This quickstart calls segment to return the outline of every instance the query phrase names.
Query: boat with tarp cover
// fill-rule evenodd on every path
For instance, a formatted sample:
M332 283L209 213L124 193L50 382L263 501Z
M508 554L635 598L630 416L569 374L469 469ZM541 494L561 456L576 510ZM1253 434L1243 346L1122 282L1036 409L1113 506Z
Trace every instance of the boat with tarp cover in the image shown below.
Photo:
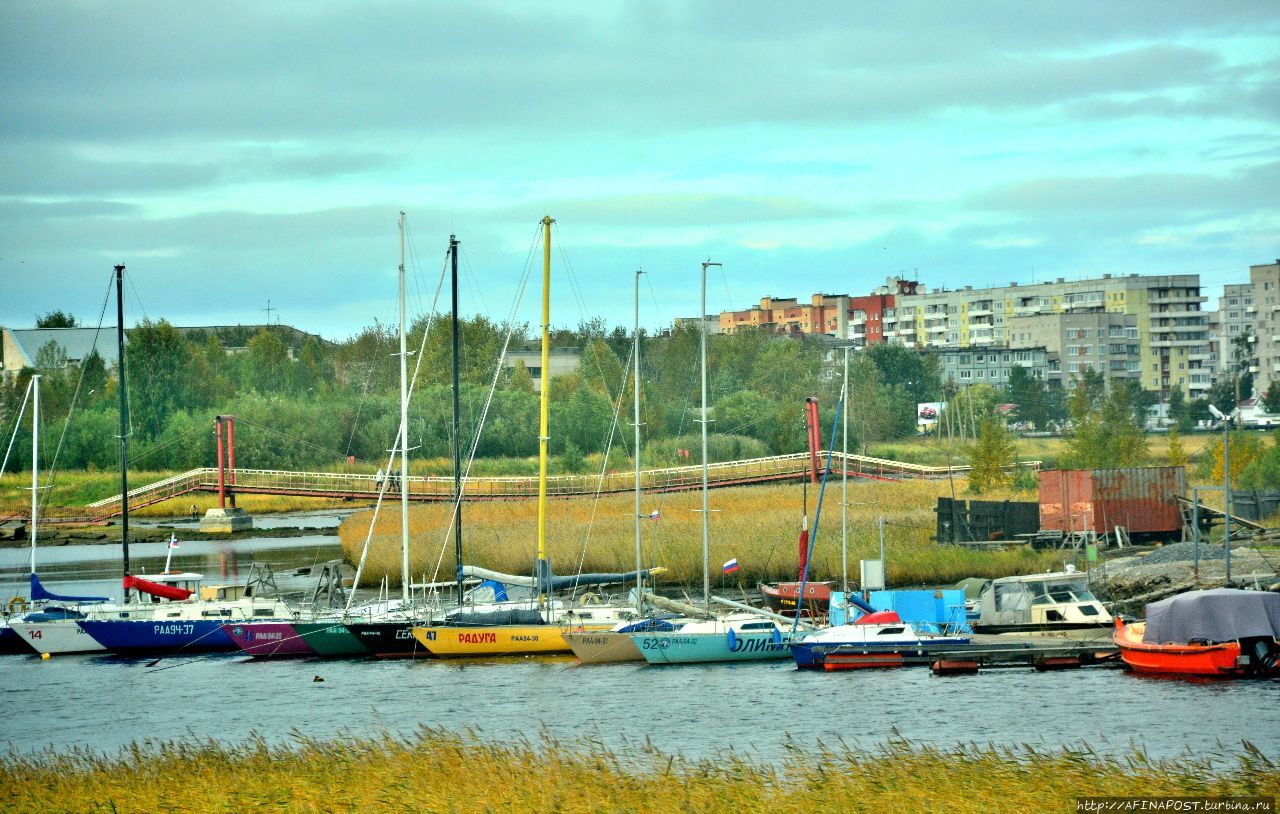
M1280 676L1280 593L1221 588L1187 592L1146 605L1146 620L1127 624L1117 619L1114 640L1126 665L1136 673L1231 678Z

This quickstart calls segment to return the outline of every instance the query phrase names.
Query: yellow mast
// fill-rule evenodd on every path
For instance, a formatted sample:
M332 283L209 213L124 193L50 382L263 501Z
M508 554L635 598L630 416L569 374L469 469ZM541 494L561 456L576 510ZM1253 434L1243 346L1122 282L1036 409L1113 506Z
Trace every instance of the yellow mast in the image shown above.
M549 300L551 245L551 226L554 220L547 214L542 220L544 235L541 358L540 387L539 462L537 553L537 575L539 587L539 607L545 604L546 597L544 592L550 575L546 552L546 504L548 457L549 415Z

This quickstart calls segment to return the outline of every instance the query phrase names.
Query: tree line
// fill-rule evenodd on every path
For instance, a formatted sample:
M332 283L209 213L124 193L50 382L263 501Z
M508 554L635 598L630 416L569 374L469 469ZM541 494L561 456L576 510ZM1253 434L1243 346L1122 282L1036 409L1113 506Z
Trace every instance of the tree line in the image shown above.
M132 467L185 470L215 461L214 415L231 414L237 417L237 464L256 468L331 469L355 464L372 467L384 462L399 427L398 329L377 323L335 344L278 326L180 331L164 320L143 320L130 330L126 350ZM1070 461L1081 466L1132 465L1146 453L1141 430L1154 396L1131 383L1110 385L1089 371L1076 387L1064 391L1015 366L1006 389L979 384L962 390L942 381L936 356L895 344L878 344L849 354L849 421L851 450L916 435L916 404L944 400L952 417L969 416L965 442L978 442L983 426L1003 426L1010 415L993 422L1001 402L1018 405L1012 419L1031 429L1073 427ZM831 440L843 375L843 351L819 337L782 337L752 329L708 337L709 399L712 405L713 459L722 460L806 450L804 398L819 398L822 445ZM580 349L577 368L550 381L550 449L562 471L580 470L586 457L611 450L620 469L631 454L631 332L598 319L553 331L552 346ZM42 374L42 450L62 468L114 468L118 458L118 374L95 353L74 365L51 343L38 351L34 366L0 386L0 419L9 431L31 374ZM460 321L460 404L464 457L525 459L537 453L538 400L530 373L522 366L496 371L501 349L510 337L511 349L538 346L527 325L505 326L477 315ZM664 336L641 335L641 415L646 467L695 463L699 413L698 329L683 323ZM408 331L409 370L416 375L407 435L415 458L448 459L452 449L451 324L446 316L417 318ZM29 462L30 433L19 432L10 470ZM56 311L40 319L42 327L74 327L75 319Z

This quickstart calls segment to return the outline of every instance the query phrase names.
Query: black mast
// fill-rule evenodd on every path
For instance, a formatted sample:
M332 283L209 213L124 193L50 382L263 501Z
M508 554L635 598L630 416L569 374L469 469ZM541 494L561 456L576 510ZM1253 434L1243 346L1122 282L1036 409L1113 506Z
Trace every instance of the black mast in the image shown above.
M123 283L124 265L115 265L115 272L117 303L117 332L119 391L120 447L121 485L121 515L123 578L130 576L128 523L127 431L128 421L128 408L125 370L126 370L124 338ZM129 603L130 592L126 589L124 593L124 603Z
M452 357L453 421L453 454L455 517L455 550L458 600L461 607L463 593L462 552L461 471L460 411L459 391L460 345L458 313L458 240L451 234L449 248L451 259L451 284L452 306L451 315Z

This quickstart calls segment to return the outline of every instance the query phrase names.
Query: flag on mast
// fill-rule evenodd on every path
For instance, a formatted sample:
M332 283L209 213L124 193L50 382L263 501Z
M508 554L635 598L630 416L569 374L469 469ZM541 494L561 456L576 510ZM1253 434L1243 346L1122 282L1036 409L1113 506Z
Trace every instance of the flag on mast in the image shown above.
M722 569L724 574L734 573L739 570L739 564L737 558L734 558L724 563Z

